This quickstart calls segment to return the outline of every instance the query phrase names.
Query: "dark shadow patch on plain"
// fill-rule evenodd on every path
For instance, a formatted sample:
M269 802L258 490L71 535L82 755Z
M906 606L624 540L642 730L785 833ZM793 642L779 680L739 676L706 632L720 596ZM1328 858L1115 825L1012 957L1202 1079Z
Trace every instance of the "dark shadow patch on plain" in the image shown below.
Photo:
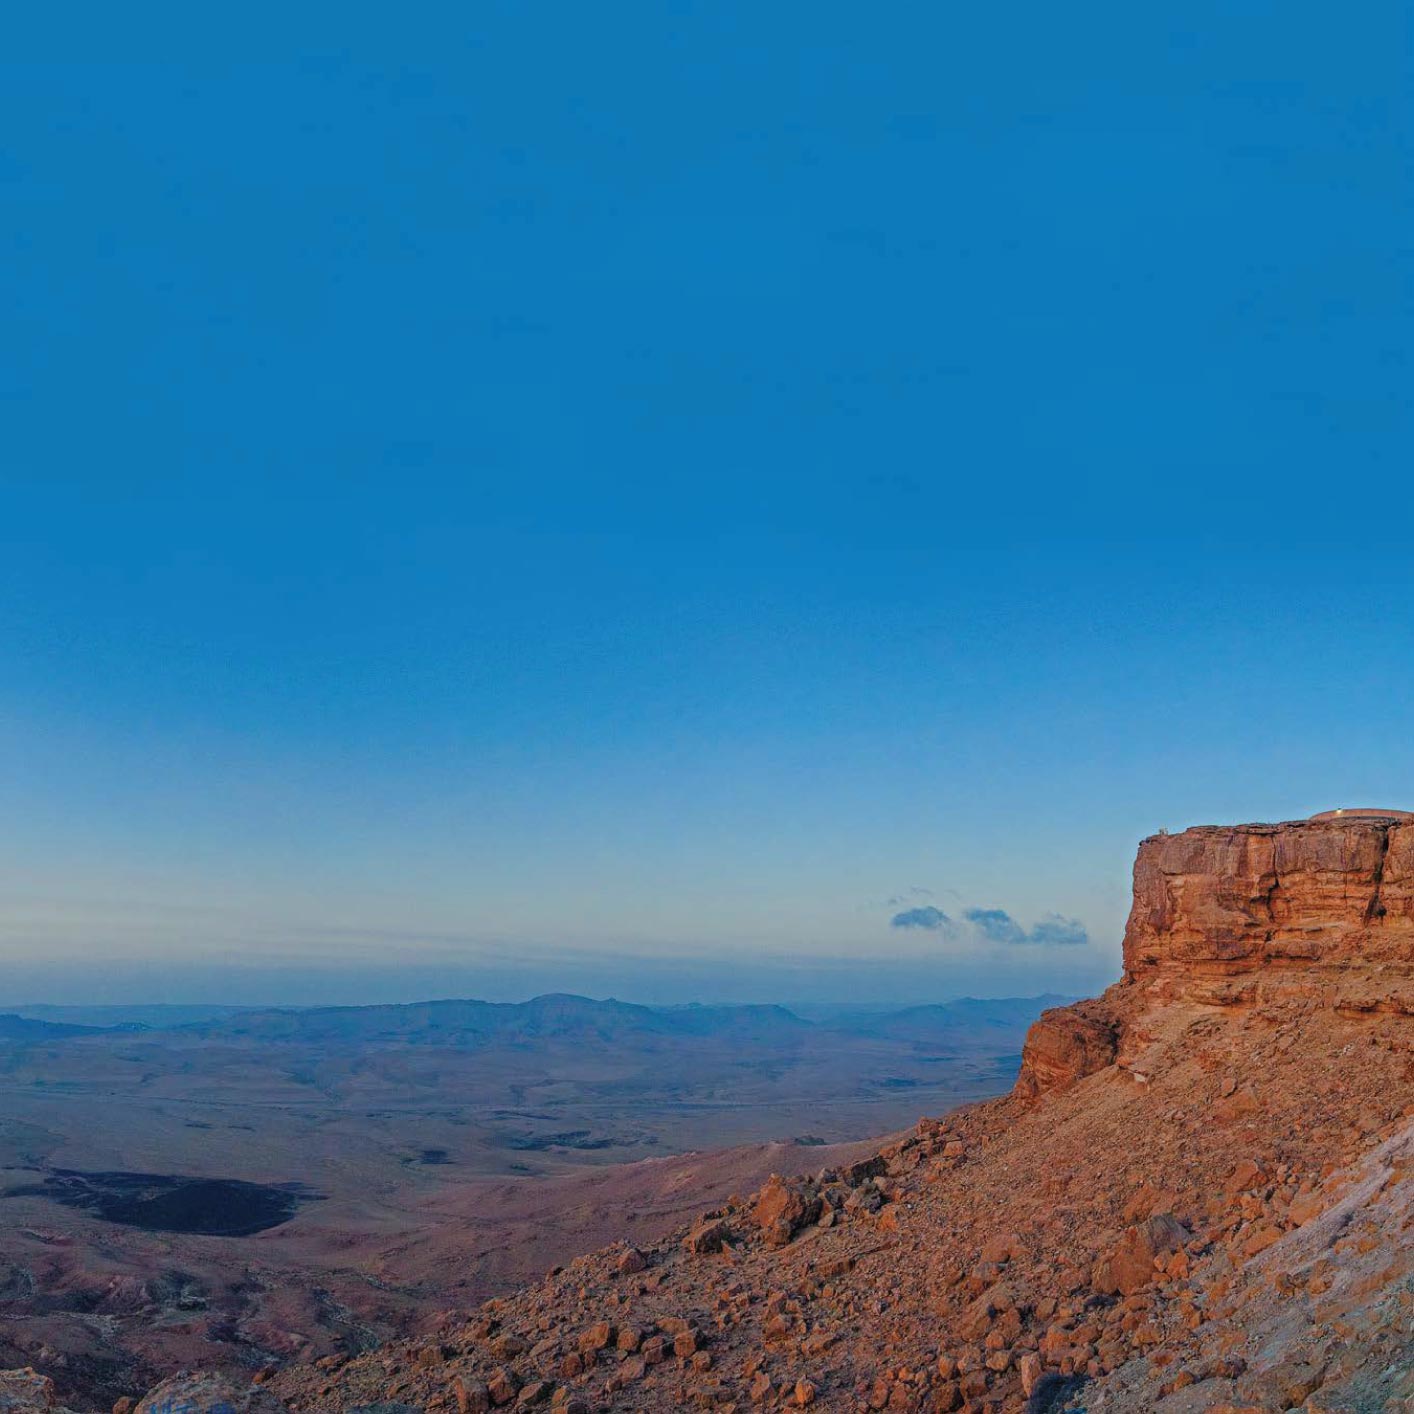
M118 1225L146 1230L229 1237L250 1236L290 1221L302 1203L323 1198L300 1184L267 1185L240 1180L114 1171L92 1172L52 1168L42 1183L10 1189L4 1196L39 1196Z

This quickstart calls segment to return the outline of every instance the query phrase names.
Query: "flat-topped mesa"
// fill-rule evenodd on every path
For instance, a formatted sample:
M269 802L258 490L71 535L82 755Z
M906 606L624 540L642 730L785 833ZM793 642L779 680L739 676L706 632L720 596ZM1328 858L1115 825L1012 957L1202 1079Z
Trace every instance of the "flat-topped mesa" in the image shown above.
M1275 824L1194 827L1179 834L1151 836L1141 843L1134 871L1134 901L1124 939L1124 978L1134 982L1168 969L1209 976L1251 972L1269 966L1325 967L1385 963L1414 965L1414 813L1360 809L1325 813L1307 820Z

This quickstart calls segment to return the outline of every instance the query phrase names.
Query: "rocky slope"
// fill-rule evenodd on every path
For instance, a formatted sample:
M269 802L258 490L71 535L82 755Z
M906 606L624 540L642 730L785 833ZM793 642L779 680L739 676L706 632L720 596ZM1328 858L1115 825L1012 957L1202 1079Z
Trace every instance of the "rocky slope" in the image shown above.
M751 1198L731 1198L659 1244L593 1252L513 1296L448 1316L427 1338L269 1372L225 1402L294 1412L527 1409L571 1411L794 1408L913 1411L1159 1410L1166 1414L1414 1410L1414 820L1391 814L1188 831L1141 844L1122 980L1099 998L1047 1013L1032 1029L1014 1094L929 1121L871 1156L803 1178L773 1179ZM174 1385L145 1407L172 1406Z

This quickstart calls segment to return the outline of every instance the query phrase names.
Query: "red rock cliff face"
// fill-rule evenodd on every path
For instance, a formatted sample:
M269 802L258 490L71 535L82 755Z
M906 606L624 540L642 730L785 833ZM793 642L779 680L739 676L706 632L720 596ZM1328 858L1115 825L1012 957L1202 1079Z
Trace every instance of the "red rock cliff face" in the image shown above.
M1147 1009L1166 1001L1225 1006L1251 1004L1283 996L1349 1011L1395 1011L1414 1015L1414 815L1363 813L1278 824L1195 827L1179 834L1152 836L1141 843L1134 870L1134 900L1124 940L1124 979L1098 999L1044 1013L1027 1034L1016 1094L1031 1099L1073 1083L1143 1051Z
M1358 817L1230 827L1199 827L1174 835L1154 836L1142 841L1134 871L1134 901L1124 940L1125 979L1137 980L1160 969L1237 973L1273 965L1344 965L1385 962L1414 963L1414 821Z

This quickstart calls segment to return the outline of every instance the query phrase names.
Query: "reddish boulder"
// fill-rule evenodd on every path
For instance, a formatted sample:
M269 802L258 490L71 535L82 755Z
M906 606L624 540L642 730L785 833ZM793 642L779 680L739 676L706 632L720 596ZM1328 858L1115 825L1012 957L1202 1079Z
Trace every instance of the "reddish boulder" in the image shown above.
M684 1247L695 1255L705 1255L718 1252L732 1240L732 1233L727 1223L720 1219L706 1219L691 1230L683 1242Z
M1116 1027L1105 1019L1071 1006L1046 1010L1029 1029L1023 1048L1021 1067L1014 1093L1024 1098L1033 1099L1049 1091L1065 1089L1079 1080L1113 1064L1117 1050Z
M1229 1194L1240 1194L1262 1186L1266 1181L1264 1173L1260 1166L1252 1159L1245 1159L1238 1164L1229 1177L1224 1190Z
M769 1246L782 1246L789 1242L797 1231L820 1216L822 1201L813 1190L804 1184L789 1182L774 1174L758 1195L753 1210L753 1216Z
M870 1179L884 1176L888 1170L888 1162L881 1153L857 1162L846 1167L841 1174L841 1181L848 1187L858 1187Z
M616 1333L615 1328L608 1322L600 1321L582 1332L577 1341L579 1353L588 1355L604 1349L614 1342Z
M251 1384L238 1386L224 1376L208 1372L180 1372L153 1388L137 1405L135 1414L166 1414L180 1409L185 1414L284 1414L285 1405L262 1387Z
M487 1414L491 1406L490 1394L485 1384L475 1380L468 1381L459 1376L453 1378L452 1389L457 1408L459 1414Z
M512 1372L503 1367L494 1371L487 1383L488 1394L493 1404L498 1407L509 1403L517 1396L520 1386Z
M617 1272L622 1275L630 1275L639 1273L645 1270L647 1266L647 1260L642 1252L638 1248L630 1247L619 1256L615 1264Z
M1128 1295L1138 1291L1151 1282L1156 1274L1155 1259L1180 1249L1192 1236L1188 1229L1171 1214L1160 1214L1130 1229L1109 1255L1097 1262L1092 1273L1092 1286L1099 1293Z
M56 1397L53 1381L29 1367L0 1371L0 1411L16 1414L39 1414L43 1411L52 1411L56 1414L65 1414L56 1409Z

